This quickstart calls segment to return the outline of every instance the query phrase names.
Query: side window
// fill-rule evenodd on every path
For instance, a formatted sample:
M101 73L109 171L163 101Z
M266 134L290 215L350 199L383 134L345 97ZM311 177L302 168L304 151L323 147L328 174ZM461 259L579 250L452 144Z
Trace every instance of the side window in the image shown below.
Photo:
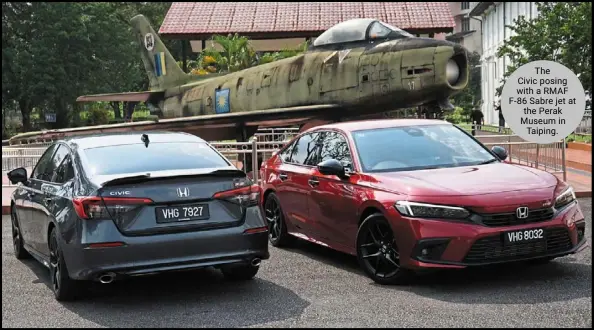
M326 132L320 142L321 147L320 158L320 162L326 160L333 159L337 160L343 164L347 168L353 170L352 158L347 140L343 135L337 132Z
M58 184L62 184L67 182L74 178L74 170L72 164L71 156L68 153L62 162L62 163L58 166L52 179L52 181Z
M49 172L50 176L51 177L63 161L69 154L69 150L66 146L62 145L59 145L59 146L55 153L53 159L52 157L51 167L49 168L52 172Z
M279 156L283 162L290 162L291 160L291 156L292 150L295 145L298 141L294 141L291 145L284 149L279 155Z
M32 173L31 178L40 180L49 181L51 177L51 174L48 178L47 174L46 169L51 166L52 161L52 157L55 151L59 144L54 144L48 147L44 153L38 161Z
M316 156L318 149L316 144L319 133L309 133L299 138L299 139L293 148L291 154L291 162L300 165L308 165L312 162L312 158Z

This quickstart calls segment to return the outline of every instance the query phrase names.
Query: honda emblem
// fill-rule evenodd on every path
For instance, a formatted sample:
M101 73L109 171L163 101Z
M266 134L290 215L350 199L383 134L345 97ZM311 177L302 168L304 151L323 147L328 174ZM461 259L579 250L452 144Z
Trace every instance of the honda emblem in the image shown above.
M529 211L528 207L518 207L516 211L516 217L519 219L523 219L527 218L529 214Z
M177 193L178 197L182 198L183 197L188 197L189 195L189 188L185 187L187 188L177 188Z

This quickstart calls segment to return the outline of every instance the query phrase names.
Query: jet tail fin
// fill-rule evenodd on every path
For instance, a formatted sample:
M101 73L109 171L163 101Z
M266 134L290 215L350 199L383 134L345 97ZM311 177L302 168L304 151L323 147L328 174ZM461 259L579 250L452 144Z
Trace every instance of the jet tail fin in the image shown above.
M163 90L189 82L190 78L188 74L184 73L152 27L146 17L142 15L137 15L130 20L131 25L139 43L141 57L150 81L150 90Z

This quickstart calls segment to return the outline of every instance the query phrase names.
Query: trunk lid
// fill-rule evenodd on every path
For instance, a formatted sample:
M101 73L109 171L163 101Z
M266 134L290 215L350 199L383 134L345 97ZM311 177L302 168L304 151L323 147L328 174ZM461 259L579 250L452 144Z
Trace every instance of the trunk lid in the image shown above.
M257 204L259 196L259 188L253 186L244 173L235 169L214 170L203 170L179 176L172 176L168 173L135 174L102 179L102 186L98 191L107 212L118 228L123 234L131 236L160 234L176 232L183 232L237 226L243 224L246 208Z

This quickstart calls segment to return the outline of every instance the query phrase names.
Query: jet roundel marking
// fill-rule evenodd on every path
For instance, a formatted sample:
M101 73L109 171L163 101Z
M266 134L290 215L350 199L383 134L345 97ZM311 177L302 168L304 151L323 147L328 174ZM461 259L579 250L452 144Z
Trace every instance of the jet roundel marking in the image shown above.
M229 105L230 97L230 90L231 89L227 88L226 89L218 90L215 91L215 111L217 114L224 113L229 113L230 111L230 103Z
M149 32L150 33L145 34L144 39L144 43L145 47L148 51L152 51L154 47L154 38L153 34Z

